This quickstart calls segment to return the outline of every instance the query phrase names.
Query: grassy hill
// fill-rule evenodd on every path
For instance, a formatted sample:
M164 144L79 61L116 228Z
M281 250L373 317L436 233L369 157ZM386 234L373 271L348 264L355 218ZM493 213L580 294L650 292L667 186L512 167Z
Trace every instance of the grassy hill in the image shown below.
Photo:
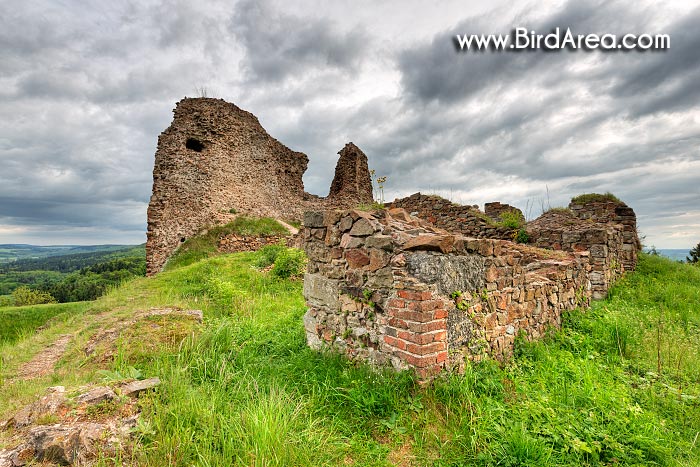
M17 313L17 309L0 309L0 328L7 322L21 323L20 338L1 335L0 414L3 418L53 385L75 387L112 375L140 374L162 378L161 388L141 400L143 415L137 429L139 446L132 451L138 465L222 465L253 466L280 465L437 466L660 465L685 466L700 465L700 268L642 254L638 270L613 288L608 299L596 303L591 311L566 314L563 329L536 343L519 342L514 360L501 365L491 360L468 366L464 375L447 375L421 387L410 374L375 370L331 354L317 353L306 347L301 317L305 311L301 281L280 279L255 268L260 252L213 257L180 267L174 265L156 277L135 279L96 301L62 310L51 304ZM151 317L123 327L116 341L105 344L96 355L86 357L85 346L102 330L125 323L154 306L204 310L203 325L176 318ZM75 335L52 375L11 384L20 366L57 337L67 333ZM41 332L29 333L36 326L54 309L58 315ZM122 457L103 460L106 465L120 464L132 450L128 447Z

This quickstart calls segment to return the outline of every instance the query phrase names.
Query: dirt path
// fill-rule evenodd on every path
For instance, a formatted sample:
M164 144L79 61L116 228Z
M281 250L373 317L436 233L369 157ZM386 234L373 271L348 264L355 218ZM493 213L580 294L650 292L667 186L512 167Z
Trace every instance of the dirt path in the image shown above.
M289 230L291 235L297 235L299 231L300 230L296 228L280 219L276 219L276 221Z
M53 372L55 365L65 352L68 344L73 338L73 334L65 334L59 336L57 340L34 356L31 360L20 367L17 375L17 379L27 380L46 375Z

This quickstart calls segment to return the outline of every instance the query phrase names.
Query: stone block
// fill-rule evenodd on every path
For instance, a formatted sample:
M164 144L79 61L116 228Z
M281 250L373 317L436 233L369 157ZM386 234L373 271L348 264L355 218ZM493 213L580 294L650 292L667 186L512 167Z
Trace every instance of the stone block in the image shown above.
M360 247L364 245L364 241L362 238L353 236L346 233L342 235L340 242L340 247L344 249L349 249L356 248Z
M353 220L351 216L345 216L343 217L342 217L339 223L338 228L343 232L350 230L353 224Z
M390 261L391 257L389 253L383 250L373 248L370 251L370 262L368 267L369 271L375 271L384 267L388 265Z
M370 220L366 218L360 218L355 222L350 230L350 235L355 236L368 236L373 234L376 230L374 226Z
M393 238L389 235L378 234L368 237L365 242L365 243L368 248L375 248L382 249L388 251L393 251Z
M438 251L444 253L449 253L452 249L455 239L454 235L419 235L409 240L404 244L403 248L408 251Z
M355 269L364 267L370 264L370 256L366 250L361 248L356 249L349 249L345 251L344 256L349 268Z
M335 311L339 309L339 299L338 301L339 292L338 281L327 278L319 274L306 274L304 278L303 294L307 301L313 305L325 307L331 311Z
M304 213L303 223L305 227L310 228L320 228L325 226L324 219L324 212L316 211L308 211Z

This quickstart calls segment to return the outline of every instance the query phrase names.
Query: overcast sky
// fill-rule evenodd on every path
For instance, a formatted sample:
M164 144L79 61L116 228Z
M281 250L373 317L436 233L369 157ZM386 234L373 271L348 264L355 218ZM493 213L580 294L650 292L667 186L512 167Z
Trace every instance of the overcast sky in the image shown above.
M145 242L146 210L151 191L153 163L158 134L170 124L174 103L204 87L210 97L220 97L254 113L272 136L311 159L304 181L308 192L326 196L339 150L350 140L363 149L378 174L387 176L385 199L418 192L435 193L465 205L498 200L516 205L535 218L545 206L563 206L579 193L611 191L635 209L645 244L664 248L689 248L700 242L700 2L634 2L586 1L517 3L497 1L264 1L113 1L109 2L2 0L0 10L0 243L64 244L135 243ZM455 34L506 33L519 26L547 34L553 27L571 28L574 33L670 34L671 50L661 52L604 53L600 51L503 53L457 53L452 41Z

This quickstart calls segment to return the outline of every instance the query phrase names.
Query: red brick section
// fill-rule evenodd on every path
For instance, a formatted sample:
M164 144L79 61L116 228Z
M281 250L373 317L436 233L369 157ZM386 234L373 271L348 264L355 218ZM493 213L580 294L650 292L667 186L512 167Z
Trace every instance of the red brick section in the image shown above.
M402 289L397 291L397 297L388 301L388 312L389 322L384 339L384 344L391 353L406 363L415 370L419 378L425 379L435 375L443 368L447 359L447 325L446 321L447 313L445 309L443 300L433 298L431 292Z

